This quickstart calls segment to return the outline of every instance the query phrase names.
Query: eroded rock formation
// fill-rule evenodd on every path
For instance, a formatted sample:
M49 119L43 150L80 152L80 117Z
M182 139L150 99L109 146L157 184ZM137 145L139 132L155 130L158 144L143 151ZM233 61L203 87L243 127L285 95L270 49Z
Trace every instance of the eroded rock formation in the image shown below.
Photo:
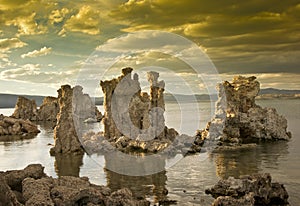
M48 176L43 172L44 168L39 164L27 166L24 170L19 170L3 172L0 172L0 205L10 205L19 206L26 205L30 206L45 205L105 205L113 206L120 205L145 206L150 205L148 201L144 200L135 200L130 190L125 188L112 192L108 187L95 185L90 183L87 177L76 177L66 176L56 179Z
M79 140L77 134L74 121L76 121L75 116L73 113L73 108L75 103L73 101L73 95L74 89L69 85L63 85L58 91L58 100L60 109L57 118L57 123L54 132L55 146L50 150L50 154L53 155L63 153L84 153Z
M271 206L275 205L280 206L285 206L289 205L288 200L288 194L285 188L282 184L276 182L272 184L272 179L269 173L263 174L257 174L248 176L244 176L238 179L231 177L225 180L220 180L216 185L211 188L206 190L205 192L212 195L215 199L213 206L241 206L239 205L248 206L253 206L258 205Z
M37 126L29 120L18 119L11 117L7 117L1 114L0 117L0 136L7 135L27 135L31 134L35 135L39 133L40 132Z
M30 100L24 97L20 96L16 103L15 110L12 117L20 119L28 119L32 121L48 121L57 122L57 115L59 111L59 107L58 98L49 96L44 98L42 103L38 109L36 105L35 100ZM74 99L81 98L75 106L74 105L73 112L83 121L87 119L93 122L97 122L101 121L102 117L103 117L101 113L97 108L91 99L88 94L82 94L82 87L76 86L75 92L78 92L79 97ZM75 96L78 94L74 94L74 98Z
M291 134L287 130L287 120L282 116L277 113L276 109L272 108L263 108L255 103L255 97L257 96L260 89L260 85L255 76L249 77L236 76L231 83L226 81L218 85L219 94L219 98L216 105L216 111L215 118L210 122L208 124L206 129L201 131L201 138L203 139L220 140L221 143L233 143L235 144L240 143L255 142L263 140L290 140Z
M59 107L58 100L57 98L48 96L43 99L43 103L42 104L39 108L37 112L37 120L40 121L51 121L56 122L57 118L57 115L59 111Z
M141 148L143 150L151 147L155 141L159 141L167 146L170 140L173 140L178 134L174 129L170 129L165 126L164 111L165 111L164 98L163 94L165 85L164 81L158 81L159 74L155 72L148 72L147 77L150 84L150 96L147 92L142 92L140 87L139 78L137 74L132 75L132 68L124 68L122 71L122 75L117 78L107 81L101 81L100 85L101 85L104 95L104 102L105 116L103 121L104 125L104 137L109 140L113 140L116 144L120 143L125 147ZM160 145L162 149L166 147Z
M82 92L83 88L80 86L76 86L72 89L70 85L63 85L58 91L58 96L59 112L57 116L57 121L56 126L54 130L55 146L50 150L51 156L60 153L66 154L69 153L75 153L82 154L83 150L80 142L78 137L80 137L82 131L81 125L85 119L90 118L95 119L99 118L101 114L93 103L90 97Z
M35 100L30 100L24 97L20 96L19 96L17 100L14 112L11 116L18 119L22 119L26 120L27 119L32 121L36 121L37 119L37 106Z

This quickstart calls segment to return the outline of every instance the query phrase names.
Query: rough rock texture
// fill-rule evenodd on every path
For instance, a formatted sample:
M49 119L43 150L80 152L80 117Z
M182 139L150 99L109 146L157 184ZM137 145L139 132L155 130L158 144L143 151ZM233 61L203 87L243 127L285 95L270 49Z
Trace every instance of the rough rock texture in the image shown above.
M186 155L201 152L201 146L203 145L204 141L197 138L186 135L177 135L177 138L171 141L167 139L161 140L156 139L148 141L143 141L136 139L131 139L125 136L122 136L118 138L107 139L102 132L94 133L96 132L89 132L84 134L82 138L82 144L85 150L88 154L92 154L96 153L101 154L108 154L116 149L122 152L129 153L156 153L160 152L160 155L164 156L174 156L177 154L181 154Z
M63 85L58 91L58 96L59 112L57 116L57 121L56 126L54 130L55 146L50 150L51 155L63 153L63 154L72 153L82 154L84 152L82 148L78 137L81 137L82 128L81 125L85 120L90 118L97 119L102 118L102 114L98 110L92 101L88 94L83 94L81 86L76 86L72 89L70 85Z
M77 177L65 176L57 179L47 176L43 171L44 169L41 165L38 164L34 165L30 165L23 170L0 172L0 206L20 206L24 205L29 206L47 205L52 206L56 205L61 206L85 205L118 206L126 205L133 206L145 206L149 205L149 202L143 199L139 200L134 199L130 190L125 188L113 192L107 187L94 185L89 182L88 178L84 177L81 178Z
M244 143L257 142L263 140L289 140L291 136L290 132L287 132L287 121L283 116L279 115L274 108L263 108L255 103L255 97L257 96L260 89L260 85L256 78L257 77L248 77L236 76L231 83L226 81L219 85L218 84L219 98L216 105L216 111L215 118L210 122L208 124L206 129L201 131L201 138L203 139L220 140L221 143L231 143L235 144Z
M1 114L0 117L0 136L7 135L24 135L31 134L35 135L39 133L40 132L37 126L29 120L18 119L11 117L7 117Z
M132 68L124 68L122 71L122 75L117 78L107 81L101 81L100 85L101 85L104 95L104 102L105 116L103 121L104 125L104 137L110 141L120 144L124 147L131 147L144 150L140 145L148 145L147 148L154 142L163 142L163 144L167 143L175 139L178 134L174 129L168 129L165 125L164 113L165 109L163 92L164 92L165 81L158 81L159 74L155 72L148 72L147 77L150 84L150 95L145 92L141 92L138 74L134 74L132 79ZM162 145L160 149L164 149L166 147Z
M16 103L15 110L12 117L20 119L28 119L32 121L48 121L57 122L57 115L60 109L59 106L58 98L49 96L44 98L42 103L38 109L36 105L35 100L30 100L26 98L19 96ZM83 121L86 119L92 119L97 122L101 121L103 117L101 113L94 104L88 94L82 94L82 87L76 86L74 91L79 93L74 93L74 98L77 102L73 109L74 114L75 114ZM77 98L75 95L78 95Z
M50 154L53 155L63 153L82 153L84 152L82 148L79 140L77 134L74 121L76 121L73 114L73 92L74 88L69 85L63 85L58 91L58 99L60 110L57 116L57 123L54 132L55 146L50 150Z
M0 172L0 205L3 206L20 206L24 204L25 202L22 193L22 181L27 178L29 177L35 179L41 178L45 176L44 172L43 171L44 168L40 165L38 164L34 164L36 165L31 165L27 166L24 170L16 170L4 172Z
M14 112L11 116L18 119L22 119L26 120L27 119L32 121L36 121L37 119L37 106L35 100L30 100L24 97L20 96L19 96L16 103Z
M242 205L251 206L258 206L256 205L265 206L284 206L288 205L288 194L285 188L282 184L276 183L272 183L272 179L269 173L263 174L257 174L249 176L244 176L238 179L231 177L225 180L220 180L216 185L211 188L206 190L205 192L212 195L216 199L212 205L215 206L238 206Z
M37 114L37 120L40 121L51 121L56 122L57 118L57 115L59 111L59 107L58 100L57 98L48 96L43 99L43 103L42 104L39 108Z

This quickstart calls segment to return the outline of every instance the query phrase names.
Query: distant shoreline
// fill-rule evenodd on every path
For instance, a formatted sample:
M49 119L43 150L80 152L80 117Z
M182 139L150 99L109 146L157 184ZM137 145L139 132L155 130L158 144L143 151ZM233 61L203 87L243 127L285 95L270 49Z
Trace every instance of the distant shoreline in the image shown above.
M256 98L257 100L261 100L284 99L300 99L300 90L283 90L271 88L266 88L268 89L261 89L260 93L259 94ZM171 103L174 102L195 102L195 100L199 102L210 101L216 101L217 99L217 95L215 94L211 95L205 94L185 95L181 94L171 94L167 93L166 95L165 93L165 102ZM18 97L21 96L26 97L24 98L32 99L36 101L37 106L41 106L43 99L47 96L29 95L6 94L0 94L0 108L14 108ZM92 97L92 98L95 102L96 105L99 106L103 105L103 97Z

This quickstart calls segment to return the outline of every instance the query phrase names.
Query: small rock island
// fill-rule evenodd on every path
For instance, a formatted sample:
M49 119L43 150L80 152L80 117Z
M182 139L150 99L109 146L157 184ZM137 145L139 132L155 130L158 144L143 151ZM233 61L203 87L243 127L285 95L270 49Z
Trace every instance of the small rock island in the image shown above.
M249 77L236 76L231 83L226 81L216 87L219 89L219 97L216 106L215 118L210 122L208 123L206 128L198 133L202 139L218 141L219 145L237 145L247 143L256 143L262 141L266 141L289 140L291 137L291 133L287 131L287 122L286 118L278 114L275 108L263 108L255 103L255 98L258 94L260 89L260 85L255 76Z

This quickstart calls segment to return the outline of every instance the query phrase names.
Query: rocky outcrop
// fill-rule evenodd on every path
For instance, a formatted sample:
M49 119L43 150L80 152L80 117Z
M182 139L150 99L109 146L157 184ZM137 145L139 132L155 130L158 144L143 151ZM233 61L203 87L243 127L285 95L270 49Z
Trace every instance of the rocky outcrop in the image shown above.
M50 150L50 154L52 155L64 153L84 153L79 140L77 134L74 121L76 121L75 117L73 114L73 107L75 103L73 100L73 95L74 89L69 85L63 85L58 91L58 100L60 109L57 118L57 123L55 127L54 132L55 146Z
M51 155L60 154L64 154L73 153L82 154L83 150L80 141L78 137L81 135L82 129L80 125L87 119L91 118L96 120L102 118L102 114L101 114L93 103L89 95L82 92L83 88L80 86L76 86L72 89L70 85L63 85L58 91L58 96L59 112L57 116L57 122L54 131L55 146L50 150Z
M226 81L218 85L219 97L216 106L216 111L215 118L210 122L208 124L206 129L201 131L201 139L220 140L220 144L225 143L231 143L236 144L253 142L257 142L263 140L289 140L291 136L290 132L287 132L287 120L282 116L277 113L276 109L272 108L263 108L255 103L255 97L257 96L260 89L260 85L256 78L257 77L248 77L236 76L231 83Z
M238 179L231 177L225 180L220 180L216 185L211 188L206 190L205 192L212 195L215 199L213 206L241 206L239 205L248 206L253 206L257 205L264 206L271 206L275 205L280 206L285 206L289 205L288 200L288 194L283 184L276 183L278 182L273 183L270 174L266 173L264 174L257 174L248 176L244 176Z
M19 119L21 119L35 121L37 120L37 106L35 100L30 100L24 97L20 96L19 96L17 100L14 112L12 115L12 117Z
M41 165L35 164L36 165L31 165L27 166L24 170L16 170L4 172L0 172L0 205L15 206L20 206L25 204L24 198L22 194L22 184L23 180L29 177L35 179L45 177L43 170L44 169Z
M154 144L163 143L158 147L154 147L160 150L166 148L170 141L174 140L178 134L174 129L170 129L165 126L164 111L165 111L164 98L163 94L165 85L164 81L158 81L159 74L155 72L148 72L147 77L150 84L150 94L141 91L138 74L132 75L133 68L124 68L122 71L122 75L117 78L107 81L101 81L100 85L101 85L104 95L104 102L105 116L103 120L104 126L104 137L110 141L120 144L124 147L129 147L139 149L145 151L145 148L149 148Z
M92 100L88 94L84 94L83 92L83 88L80 86L75 86L73 90L73 112L74 114L81 122L88 119L93 119L97 121L101 121L102 117L102 115L100 111L97 108Z
M125 188L120 189L114 192L111 191L108 187L91 184L87 177L76 177L66 176L56 179L48 176L44 173L44 169L41 165L37 164L28 166L23 170L10 171L4 172L0 172L0 205L8 205L20 206L24 205L28 206L47 205L104 205L115 206L120 205L145 206L150 205L148 201L142 199L138 200L134 199L130 190Z
M48 121L57 122L57 115L59 111L59 107L58 98L49 96L44 98L42 103L38 109L36 105L35 100L30 100L24 97L20 96L16 103L15 110L12 117L20 119L28 119L32 121ZM87 119L91 119L95 122L100 122L103 117L101 113L97 108L91 99L88 94L82 94L82 87L76 85L76 90L79 94L74 94L74 97L77 103L73 108L73 112L83 121ZM77 100L80 98L80 101Z
M58 100L57 98L48 96L43 99L43 103L40 106L37 112L37 120L40 121L49 121L56 122L57 118L57 115L59 111L59 107Z
M181 154L186 155L193 154L201 152L202 146L204 144L204 140L189 136L184 134L175 136L177 138L172 141L168 139L161 140L155 139L147 141L136 139L131 139L125 136L122 136L118 138L107 139L102 132L94 133L96 132L89 132L84 134L81 140L82 145L87 153L90 154L98 153L99 154L108 154L117 149L119 151L126 153L144 153L153 154L158 153L162 156L174 156L177 154Z
M29 120L18 119L11 117L7 117L1 114L0 117L0 136L7 135L27 135L31 134L35 135L39 133L40 132L37 126Z

